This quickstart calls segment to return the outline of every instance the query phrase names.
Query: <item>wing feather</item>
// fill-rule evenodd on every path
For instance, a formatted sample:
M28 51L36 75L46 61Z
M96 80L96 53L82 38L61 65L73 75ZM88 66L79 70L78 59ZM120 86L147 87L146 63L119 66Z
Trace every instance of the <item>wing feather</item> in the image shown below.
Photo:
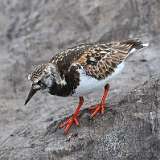
M86 72L86 74L96 78L98 79L102 79L106 77L113 72L116 68L129 54L132 48L136 48L137 49L142 48L142 43L136 40L126 40L128 41L117 42L105 43L85 44L80 45L61 52L54 57L50 60L50 63L56 63L61 73L64 74L69 71L72 65L78 65L83 67Z

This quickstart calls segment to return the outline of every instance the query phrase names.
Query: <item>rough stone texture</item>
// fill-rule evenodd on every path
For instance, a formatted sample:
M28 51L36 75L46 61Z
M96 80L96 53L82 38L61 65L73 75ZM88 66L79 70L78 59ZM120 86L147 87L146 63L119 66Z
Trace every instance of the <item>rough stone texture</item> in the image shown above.
M0 95L0 159L3 160L60 160L102 159L115 160L156 160L160 159L160 136L159 116L160 109L159 100L160 94L159 89L160 83L159 79L160 69L160 48L159 44L160 38L160 4L159 0L100 0L78 0L74 1L64 0L0 0ZM102 116L93 121L89 120L89 116L86 108L82 111L80 128L72 128L67 136L64 136L62 130L55 130L59 122L72 113L77 102L77 99L56 97L39 93L33 98L27 107L23 105L30 86L26 78L28 73L33 69L33 65L47 61L60 50L76 45L82 42L109 41L129 38L135 37L150 42L150 47L140 51L127 59L125 70L111 82L111 91L108 104L113 110L106 113ZM86 102L84 108L99 101L101 90L85 97Z

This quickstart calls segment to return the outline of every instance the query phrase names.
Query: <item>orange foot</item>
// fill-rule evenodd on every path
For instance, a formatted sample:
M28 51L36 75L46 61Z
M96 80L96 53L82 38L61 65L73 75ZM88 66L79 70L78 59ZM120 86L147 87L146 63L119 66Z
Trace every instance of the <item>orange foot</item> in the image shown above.
M83 97L79 97L79 103L77 107L75 112L74 113L71 117L67 118L67 120L61 124L60 124L59 128L65 128L64 131L65 134L67 134L69 129L70 129L73 124L76 124L78 127L79 123L77 119L78 115L79 115L80 109L83 104L84 100Z
M74 123L78 126L79 126L79 121L78 123L77 117L78 116L74 115L69 118L67 118L67 120L61 124L60 125L59 127L61 128L65 127L64 132L66 135L68 132L68 131L70 128Z
M96 106L91 106L89 109L89 110L91 114L91 118L92 118L98 114L99 113L103 114L105 110L106 106L105 108L105 104L100 104L102 103L95 105Z
M92 118L98 114L96 113L100 113L103 114L105 110L106 106L106 103L105 103L107 96L108 98L109 92L109 84L107 84L104 88L104 92L102 97L101 100L100 104L94 105L96 106L91 106L89 109L89 110L91 114L91 118Z

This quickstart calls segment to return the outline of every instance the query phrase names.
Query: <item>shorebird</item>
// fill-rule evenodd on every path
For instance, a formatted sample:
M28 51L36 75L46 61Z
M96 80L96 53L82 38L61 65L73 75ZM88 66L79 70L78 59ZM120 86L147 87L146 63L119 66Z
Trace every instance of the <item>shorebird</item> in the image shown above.
M106 43L82 44L72 48L63 51L56 55L52 58L47 63L38 65L33 72L29 74L28 78L32 83L31 89L25 102L25 106L36 92L40 90L45 90L51 94L64 97L71 96L75 96L79 97L79 103L77 106L75 111L72 116L67 118L65 122L61 123L59 127L64 129L64 133L67 133L70 128L73 124L79 125L78 117L80 112L81 107L84 102L84 96L99 89L104 89L103 94L101 98L100 103L93 106L89 108L91 114L91 118L95 117L98 114L103 114L106 108L106 99L109 94L109 85L108 81L112 79L119 73L124 69L125 63L126 58L137 50L149 45L145 44L138 40L127 40L125 41L121 41Z

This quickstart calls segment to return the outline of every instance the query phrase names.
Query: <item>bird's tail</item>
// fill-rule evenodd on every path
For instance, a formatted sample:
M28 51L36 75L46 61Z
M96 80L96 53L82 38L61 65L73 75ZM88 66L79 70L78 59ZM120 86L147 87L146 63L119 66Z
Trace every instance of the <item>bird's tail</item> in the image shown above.
M122 43L129 44L131 45L129 52L129 53L133 53L135 51L143 48L149 46L149 43L144 43L141 41L137 39L135 40L128 40Z

